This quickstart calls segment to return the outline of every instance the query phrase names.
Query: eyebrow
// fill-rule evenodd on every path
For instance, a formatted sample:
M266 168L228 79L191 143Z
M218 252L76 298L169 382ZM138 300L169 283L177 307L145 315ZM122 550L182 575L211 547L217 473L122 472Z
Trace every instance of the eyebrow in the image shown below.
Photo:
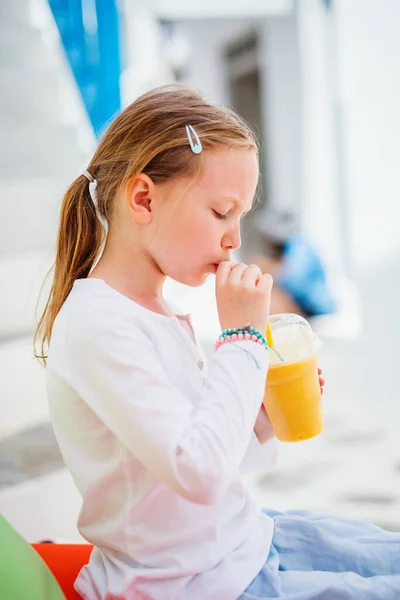
M241 202L237 199L233 197L229 196L220 196L221 199L228 200L232 202L235 207L241 207ZM243 212L244 215L249 213L252 210L253 206L250 209Z

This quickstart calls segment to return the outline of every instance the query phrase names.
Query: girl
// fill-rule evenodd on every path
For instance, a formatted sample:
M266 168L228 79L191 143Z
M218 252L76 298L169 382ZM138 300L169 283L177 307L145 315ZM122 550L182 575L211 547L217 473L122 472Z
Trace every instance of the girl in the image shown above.
M260 457L261 441L268 456L273 459L273 432L261 405L269 361L263 336L268 318L272 279L254 266L231 262L231 252L240 246L240 218L251 209L258 178L257 144L247 126L231 111L208 104L198 93L177 85L148 92L127 108L107 130L87 170L74 181L63 199L53 286L36 335L42 339L41 356L48 345L47 386L54 427L65 461L83 498L78 527L83 536L95 546L89 564L82 569L75 586L85 600L228 600L266 598L298 600L318 599L393 600L400 597L400 536L369 525L305 512L280 513L260 510L241 483L240 472ZM177 314L163 299L163 286L166 275L188 286L200 286L210 274L216 274L216 298L222 331L235 330L230 343L218 342L210 377L188 315Z

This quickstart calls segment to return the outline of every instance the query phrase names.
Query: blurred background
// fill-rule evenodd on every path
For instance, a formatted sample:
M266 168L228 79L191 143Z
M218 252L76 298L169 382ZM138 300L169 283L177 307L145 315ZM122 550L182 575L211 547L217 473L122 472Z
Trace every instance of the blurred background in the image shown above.
M400 407L397 374L399 361L400 307L400 183L398 163L400 154L400 3L396 0L207 0L197 3L180 0L0 0L0 511L27 540L81 540L75 526L81 501L61 460L49 421L42 368L32 355L35 308L44 277L53 260L61 195L69 183L84 169L105 127L122 108L153 86L178 81L199 89L213 102L235 108L255 129L261 144L260 202L243 223L243 245L236 258L254 262L275 274L273 312L292 310L307 316L322 340L320 360L327 381L324 401L327 429L316 439L296 444L281 444L278 466L246 478L252 492L264 505L279 509L306 508L369 520L394 531L400 531ZM201 289L193 290L168 281L166 294L192 316L200 340L209 358L218 329L212 277Z

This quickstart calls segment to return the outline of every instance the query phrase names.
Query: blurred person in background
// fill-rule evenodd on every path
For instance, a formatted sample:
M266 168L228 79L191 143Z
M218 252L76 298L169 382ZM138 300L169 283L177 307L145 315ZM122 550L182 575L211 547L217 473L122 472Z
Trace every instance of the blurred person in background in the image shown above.
M270 273L274 279L274 286L271 299L271 314L291 312L310 318L315 316L330 314L335 311L335 300L327 284L325 268L320 257L310 242L299 231L297 220L294 214L282 211L270 210L256 224L261 241L260 253L251 257L249 261L258 265L263 273Z

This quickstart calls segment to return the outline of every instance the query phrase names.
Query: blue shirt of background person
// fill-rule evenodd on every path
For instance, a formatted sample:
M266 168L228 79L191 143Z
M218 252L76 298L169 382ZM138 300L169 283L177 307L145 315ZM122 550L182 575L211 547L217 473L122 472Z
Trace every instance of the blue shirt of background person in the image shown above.
M334 299L327 286L325 270L321 260L316 251L303 235L296 233L289 238L284 245L282 271L277 282L281 288L285 290L297 303L301 307L305 314L311 316L329 314L334 312L336 307Z

